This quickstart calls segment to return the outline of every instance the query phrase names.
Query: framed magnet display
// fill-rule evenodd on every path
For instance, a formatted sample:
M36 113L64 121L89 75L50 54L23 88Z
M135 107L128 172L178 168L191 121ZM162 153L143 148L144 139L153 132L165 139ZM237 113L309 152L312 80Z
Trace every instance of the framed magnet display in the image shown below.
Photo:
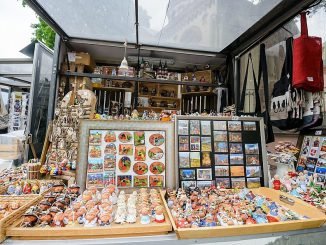
M115 184L119 187L175 187L174 169L173 165L174 159L174 154L173 147L167 147L174 144L174 128L172 122L134 121L124 121L82 120L80 124L80 130L78 156L78 165L76 175L77 183L83 187L95 186L100 188L111 183ZM193 164L199 164L200 154L196 157L197 152L193 152ZM180 142L181 147L188 150L189 146L189 142L182 143L182 138ZM189 155L188 161L183 164L191 164ZM193 140L200 143L200 138ZM182 145L188 144L188 148Z
M264 127L262 118L242 117L244 118L224 117L176 116L176 152L175 157L177 178L177 182L180 187L200 187L214 185L218 185L227 188L244 188L242 187L254 188L268 185L268 181L266 151L264 130L260 130Z
M301 149L299 155L296 168L297 172L302 172L306 169L308 176L315 175L314 181L318 184L324 186L326 182L326 129L317 129L315 130L308 130L300 134L298 141L297 148Z

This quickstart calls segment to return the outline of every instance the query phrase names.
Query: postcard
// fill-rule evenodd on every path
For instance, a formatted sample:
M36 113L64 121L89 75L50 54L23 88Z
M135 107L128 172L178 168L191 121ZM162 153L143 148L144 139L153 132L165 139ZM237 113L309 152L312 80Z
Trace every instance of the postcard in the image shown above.
M232 142L242 142L242 133L234 132L230 132L229 135L229 141Z
M215 154L215 165L229 165L229 161L228 156L227 154Z
M231 143L229 144L230 152L231 153L241 153L243 152L242 148L242 144L240 143Z
M243 165L244 163L244 159L243 154L230 154L230 164L233 165Z
M254 144L245 144L245 153L248 154L259 154L259 150L258 143Z
M243 130L246 131L256 131L256 122L243 122Z
M210 167L211 165L211 159L210 152L203 152L201 153L202 155L202 167Z
M211 122L209 121L201 121L201 134L204 135L211 135Z
M227 122L225 121L215 121L214 120L213 125L214 130L227 130Z
M228 127L229 131L242 131L241 122L242 121L228 121Z
M261 175L260 166L247 166L246 169L246 177L260 177Z
M180 180L195 180L196 178L195 169L180 169Z
M208 169L197 169L197 180L212 180L212 169L210 168Z
M231 176L243 176L245 175L244 171L244 167L242 166L231 166L231 171L230 169L231 173Z
M227 131L214 131L213 133L214 137L214 141L226 141L224 142L228 141L227 135Z
M215 166L215 176L229 176L229 167L227 166Z
M199 135L200 133L200 121L198 120L190 120L190 134L193 135Z
M258 165L260 164L259 155L246 155L246 164L249 165Z
M190 152L190 163L191 167L200 167L200 152Z
M196 181L181 181L181 183L182 189L193 188L197 187L196 186Z
M230 188L231 184L230 186L230 179L228 178L218 178L214 179L216 180L216 186L219 186L221 188Z
M226 142L214 142L214 150L215 152L219 152L223 153L224 152L228 152L228 143Z
M260 178L247 178L247 187L250 188L257 188L261 187L261 183Z
M179 151L189 151L189 137L187 136L179 136Z
M189 168L190 166L190 153L188 152L179 152L179 167L182 168Z
M231 178L231 184L232 188L245 188L246 186L245 182L245 178Z
M178 135L188 135L189 133L189 121L187 120L178 120Z
M211 142L211 137L201 137L201 151L212 151Z

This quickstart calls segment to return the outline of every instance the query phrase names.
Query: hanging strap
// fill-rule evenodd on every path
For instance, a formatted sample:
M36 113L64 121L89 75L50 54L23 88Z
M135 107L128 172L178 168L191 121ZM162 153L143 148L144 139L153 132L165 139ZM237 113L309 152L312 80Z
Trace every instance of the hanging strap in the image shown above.
M281 77L288 76L288 82L289 80L291 85L292 80L293 62L292 57L293 59L293 55L292 48L293 38L291 37L286 40L286 53L284 63L282 69Z
M244 110L244 106L246 94L246 90L248 77L249 63L251 63L252 71L254 82L255 97L256 103L255 110L255 114L260 113L261 108L260 101L259 93L258 89L259 89L256 78L253 63L251 53L249 53L248 56L247 64L246 69L243 85L242 91L239 108L239 111L243 111Z
M301 15L301 36L307 37L308 35L308 30L306 16L306 12L303 12L299 15Z
M268 78L268 74L266 56L265 49L265 45L263 42L260 46L260 58L259 65L258 84L258 88L260 88L261 77L263 80L265 103L265 108L268 113L269 109L268 107L269 103L269 93Z

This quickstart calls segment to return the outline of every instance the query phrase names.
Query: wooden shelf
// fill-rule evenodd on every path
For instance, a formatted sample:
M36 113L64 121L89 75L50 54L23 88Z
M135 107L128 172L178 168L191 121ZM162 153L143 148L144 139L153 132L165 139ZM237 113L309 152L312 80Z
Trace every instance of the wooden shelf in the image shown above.
M172 101L181 100L178 98L174 97L170 97L156 96L150 96L150 98L154 99L169 100L174 100Z
M61 75L67 76L80 77L99 78L115 80L134 81L142 82L146 82L162 84L186 85L193 86L217 87L219 85L217 84L208 83L192 82L187 81L185 82L173 80L169 80L151 79L139 78L135 77L119 76L113 76L101 74L86 73L72 72L62 72Z
M164 107L154 107L150 106L148 107L138 106L137 109L151 109L156 110L154 109L169 110L178 110L178 108L174 108Z
M112 87L93 87L93 90L99 90L114 91L122 91L129 92L133 92L133 89L132 88L128 88Z
M183 92L180 94L185 95L211 95L215 93L208 91L199 91L197 92Z

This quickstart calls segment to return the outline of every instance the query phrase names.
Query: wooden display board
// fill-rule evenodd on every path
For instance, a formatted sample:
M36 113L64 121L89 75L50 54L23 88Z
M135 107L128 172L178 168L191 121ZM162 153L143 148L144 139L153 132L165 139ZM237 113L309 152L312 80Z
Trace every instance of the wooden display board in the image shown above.
M241 118L237 117L208 117L186 116L176 116L176 172L179 186L184 188L197 186L202 187L217 184L226 188L244 187L253 188L268 185L268 180L265 139L262 118L245 117Z
M324 186L326 181L326 130L319 129L317 130L309 130L302 133L299 137L297 146L300 150L300 151L296 168L297 172L302 172L307 169L309 177L315 173L317 174L317 184Z
M269 198L273 201L294 211L301 215L308 217L310 219L279 222L260 224L237 225L229 226L203 227L195 228L177 228L176 224L168 207L164 197L166 192L161 190L161 194L164 200L164 204L168 212L173 228L179 239L192 239L203 238L220 237L233 236L252 235L266 233L280 232L303 229L316 228L324 224L326 220L326 216L321 211L307 203L292 196L285 193L264 187L252 189L253 194L258 194ZM280 195L285 196L295 201L294 205L290 205L280 201Z
M109 120L105 121L101 120L81 120L80 128L78 156L78 162L76 176L77 183L83 188L90 185L95 185L100 188L109 183L116 183L118 187L175 187L174 166L174 151L173 147L168 147L174 145L173 122L146 121L130 120L131 121ZM140 185L138 180L144 180L144 184Z

